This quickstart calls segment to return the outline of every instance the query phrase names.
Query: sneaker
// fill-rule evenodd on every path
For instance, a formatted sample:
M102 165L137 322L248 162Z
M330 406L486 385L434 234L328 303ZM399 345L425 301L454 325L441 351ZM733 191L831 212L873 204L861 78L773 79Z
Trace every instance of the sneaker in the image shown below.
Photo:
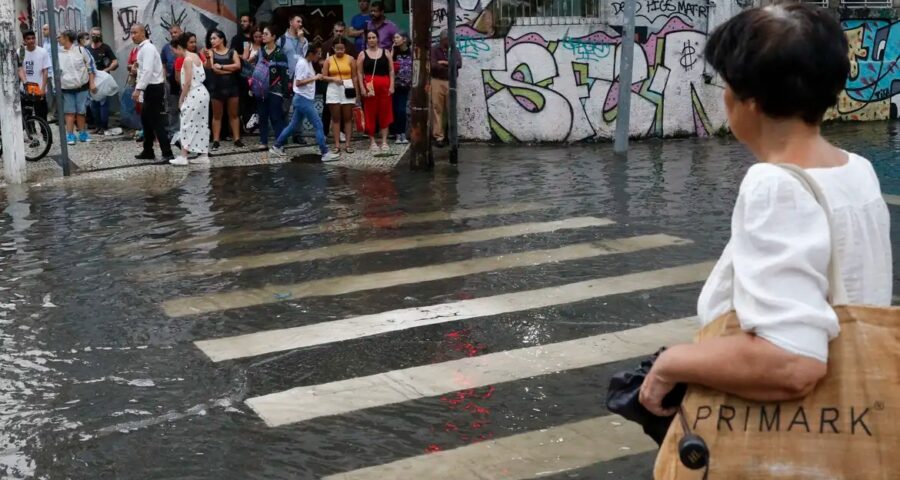
M188 160L184 157L180 155L169 161L170 165L181 166L186 166L189 164Z
M76 137L74 133L67 133L66 136L66 140L68 145L75 145L76 143Z
M87 131L81 131L79 134L79 141L82 143L87 143L91 142L91 139Z
M194 164L204 165L208 165L210 162L210 160L207 154L202 154L198 156L189 160L189 163Z
M409 144L409 141L406 135L407 134L402 134L402 143L405 144Z
M243 142L239 139L234 142L234 146L238 148L244 148L245 146Z
M103 135L106 136L117 136L122 134L122 129L118 127L114 127L114 128L104 131Z
M274 146L269 149L269 153L270 153L277 156L285 156L285 152L283 147L280 147Z
M340 155L336 153L329 151L329 152L324 154L322 157L322 162L329 162L337 160L340 158Z
M219 141L214 141L210 146L210 150L214 151L218 150L220 146Z
M340 135L340 141L341 143L345 143L346 141L346 137L345 133L341 132Z
M246 124L246 128L247 130L251 130L257 126L258 124L258 115L256 114L252 114L252 115Z
M381 145L380 150L383 152L389 152L390 150L390 146L386 143Z

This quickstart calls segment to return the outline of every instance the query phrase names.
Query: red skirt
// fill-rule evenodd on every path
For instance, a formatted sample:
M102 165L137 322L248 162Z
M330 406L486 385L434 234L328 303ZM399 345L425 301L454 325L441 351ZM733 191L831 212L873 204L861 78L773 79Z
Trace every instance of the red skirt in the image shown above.
M390 93L390 77L382 75L375 76L371 75L365 75L365 82L374 84L375 95L373 97L367 96L363 96L363 105L366 118L366 132L369 136L374 137L378 129L387 129L393 121L392 101L392 97Z

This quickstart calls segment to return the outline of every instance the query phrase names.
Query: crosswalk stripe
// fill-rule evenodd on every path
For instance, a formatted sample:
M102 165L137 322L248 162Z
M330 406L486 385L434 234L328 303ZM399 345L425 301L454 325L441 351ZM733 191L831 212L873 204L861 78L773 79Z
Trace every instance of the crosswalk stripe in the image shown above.
M360 255L379 252L388 252L419 248L445 246L478 242L523 235L545 233L568 229L576 229L612 225L613 221L607 219L592 217L575 217L556 221L527 223L457 232L413 236L388 239L369 240L361 242L332 245L309 249L240 256L217 260L213 264L204 266L195 264L147 273L150 275L175 272L191 275L205 275L273 266L291 263L326 259L352 255Z
M489 354L316 385L300 387L247 399L246 403L271 427L275 427L308 420L445 394L450 392L508 382L568 370L608 363L649 354L655 351L661 346L690 340L697 327L694 318L685 318L568 341ZM703 268L709 268L710 264L703 264Z
M284 227L258 231L242 231L197 237L174 242L164 246L169 249L183 249L214 242L220 244L260 241L299 237L316 234L337 233L346 232L361 229L383 221L392 226L399 226L450 220L452 221L478 218L488 216L517 214L546 209L545 205L534 203L514 203L507 205L446 211L438 211L398 215L394 217L367 219L363 218L342 219L315 225Z
M900 206L900 195L896 195L884 194L883 196L886 202L886 203L898 206Z
M269 285L259 288L216 293L163 301L162 308L171 318L281 302L316 296L327 296L451 278L486 272L615 254L632 252L659 247L688 244L692 241L664 234L656 234L569 245L560 248L512 253L500 256L476 258L462 261L375 273L334 277L286 285Z
M385 464L327 476L322 480L420 480L456 480L460 478L470 478L482 480L521 480L567 471L618 458L656 450L657 446L642 430L640 426L617 415L607 415L469 445L450 450L416 456Z
M435 305L402 309L297 327L265 331L224 338L198 341L194 344L213 361L217 362L342 341L435 324L521 311L582 301L601 297L703 281L710 271L704 268L683 268L679 270L647 271L611 277L599 278L563 285Z

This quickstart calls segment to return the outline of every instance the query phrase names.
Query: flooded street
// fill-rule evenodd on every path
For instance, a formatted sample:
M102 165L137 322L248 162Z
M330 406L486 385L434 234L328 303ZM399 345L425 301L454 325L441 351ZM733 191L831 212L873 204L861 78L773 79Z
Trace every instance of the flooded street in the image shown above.
M615 158L608 144L547 147L464 145L458 169L440 164L433 173L355 171L323 165L293 164L194 171L181 186L148 190L122 184L7 188L0 230L0 476L5 479L148 479L649 478L655 451L637 429L611 421L603 402L609 377L671 338L688 336L702 280L728 239L730 216L738 185L753 158L731 138L634 142L628 161ZM826 135L839 146L872 159L886 194L900 195L900 123L872 123L829 125ZM479 447L491 440L514 452L571 446L578 455L497 465ZM891 206L893 232L900 231L900 207Z

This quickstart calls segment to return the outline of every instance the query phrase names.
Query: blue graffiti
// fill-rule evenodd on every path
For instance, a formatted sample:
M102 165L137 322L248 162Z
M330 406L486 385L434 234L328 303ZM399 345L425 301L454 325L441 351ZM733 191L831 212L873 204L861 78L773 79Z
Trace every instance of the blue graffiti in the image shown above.
M865 54L857 54L855 60L858 66L856 78L849 78L845 89L848 96L853 99L864 102L871 102L889 99L900 92L900 37L900 22L893 22L885 20L847 20L841 23L845 31L852 30L862 27L863 31L861 47L865 50Z
M573 39L567 35L560 42L563 48L572 52L578 61L585 62L597 61L608 56L612 50L610 45L592 42L579 39Z
M482 38L459 36L456 40L458 50L461 56L465 58L474 59L478 58L482 53L486 53L490 51L490 45Z

